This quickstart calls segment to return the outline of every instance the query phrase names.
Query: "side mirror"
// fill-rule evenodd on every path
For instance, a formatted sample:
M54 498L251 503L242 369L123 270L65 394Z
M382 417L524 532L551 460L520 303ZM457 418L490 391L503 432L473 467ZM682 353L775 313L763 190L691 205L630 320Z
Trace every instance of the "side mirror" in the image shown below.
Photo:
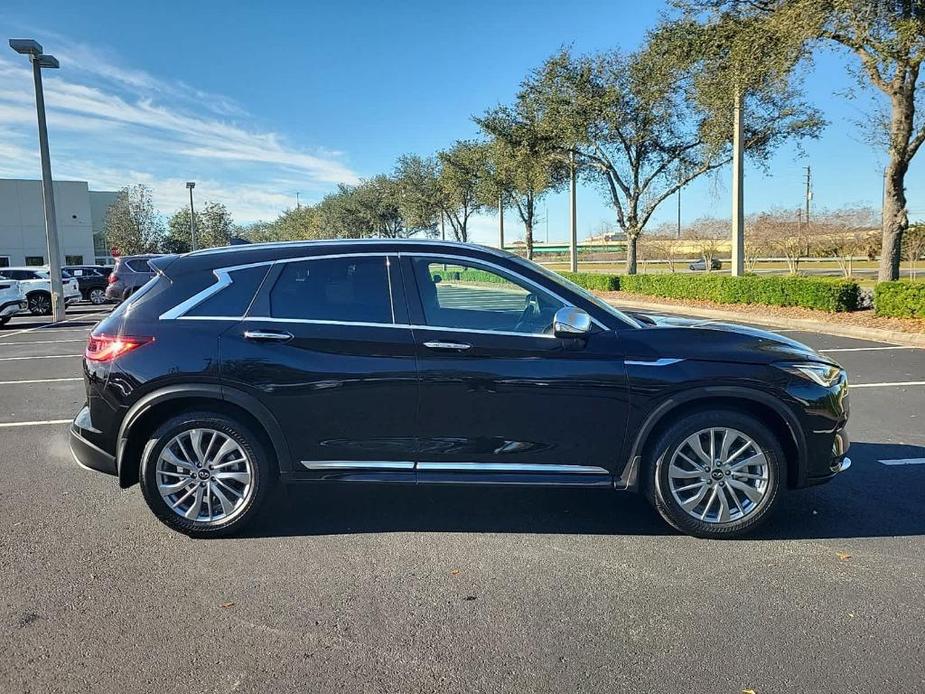
M555 314L553 324L553 332L556 337L565 338L572 338L586 336L590 332L592 324L590 315L582 309L572 306L567 306L558 310Z

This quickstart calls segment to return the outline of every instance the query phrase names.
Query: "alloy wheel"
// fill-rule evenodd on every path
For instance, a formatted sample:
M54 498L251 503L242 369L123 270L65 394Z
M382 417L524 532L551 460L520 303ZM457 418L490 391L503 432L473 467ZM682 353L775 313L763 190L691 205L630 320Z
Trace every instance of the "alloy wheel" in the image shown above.
M694 519L709 523L726 523L747 517L758 508L770 488L771 467L763 450L754 440L742 432L732 428L716 427L701 430L686 437L671 455L667 473L669 489L674 499L683 510Z
M51 313L51 301L49 296L44 294L35 294L30 296L28 302L28 310L34 315L46 315Z
M89 294L89 299L91 303L95 305L100 305L106 302L105 290L98 288L92 288Z
M182 432L171 439L160 452L155 469L155 480L162 499L173 512L186 519L206 524L226 521L242 512L253 491L253 465L241 445L227 434L213 429L193 428Z

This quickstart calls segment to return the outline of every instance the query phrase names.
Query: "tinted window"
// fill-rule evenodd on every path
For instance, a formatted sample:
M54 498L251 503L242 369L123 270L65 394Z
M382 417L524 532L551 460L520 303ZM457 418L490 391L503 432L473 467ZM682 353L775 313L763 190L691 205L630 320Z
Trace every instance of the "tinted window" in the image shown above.
M270 294L271 317L380 323L393 323L393 317L389 287L389 272L385 256L335 258L286 263Z
M513 276L504 275L477 265L461 264L457 261L444 263L430 258L420 258L413 261L426 323L431 326L539 334L551 333L554 313L565 304L547 293Z
M265 265L259 267L244 269L230 273L231 284L188 311L186 315L195 316L243 316L247 310L261 282L265 276L270 266Z
M130 269L136 272L140 272L145 273L152 272L147 259L135 259L131 260L125 261Z

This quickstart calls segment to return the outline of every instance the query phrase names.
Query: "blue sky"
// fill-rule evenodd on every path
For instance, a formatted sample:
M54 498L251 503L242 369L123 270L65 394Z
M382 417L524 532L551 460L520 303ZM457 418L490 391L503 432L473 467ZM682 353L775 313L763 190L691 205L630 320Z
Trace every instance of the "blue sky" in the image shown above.
M168 215L184 202L186 180L196 180L198 198L223 201L240 222L272 217L295 202L296 191L306 203L343 183L390 170L402 152L430 153L477 132L470 116L511 99L524 75L565 43L582 52L618 47L632 51L655 22L660 4L614 0L472 2L185 2L133 3L92 0L76 2L6 0L0 14L4 37L32 36L61 60L62 70L45 73L54 177L89 180L93 189L109 189L140 181L151 185L160 208ZM844 71L849 57L820 53L807 80L809 99L830 121L820 140L780 149L767 173L747 167L746 207L749 212L775 207L798 208L803 200L802 166L813 166L815 206L833 208L848 204L879 205L883 156L869 145L856 125L863 102L850 102L838 93L852 83ZM38 177L33 97L27 62L6 48L0 51L0 177ZM686 222L702 215L727 216L729 207L728 168L695 183L684 190L682 216ZM583 238L615 217L597 189L585 185L579 193L579 233ZM568 202L564 193L548 198L550 239L565 238ZM916 162L907 181L912 217L925 216L925 180ZM475 222L475 241L494 241L495 220L485 216ZM657 212L652 223L673 222L677 211L673 199Z

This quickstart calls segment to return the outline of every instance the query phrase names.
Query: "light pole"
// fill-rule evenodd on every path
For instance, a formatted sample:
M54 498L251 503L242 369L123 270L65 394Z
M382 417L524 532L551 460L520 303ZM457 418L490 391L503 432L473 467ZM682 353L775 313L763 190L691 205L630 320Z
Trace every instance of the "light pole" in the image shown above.
M47 250L49 261L52 313L53 321L57 322L64 319L65 310L59 241L57 232L56 215L49 151L41 68L59 68L59 62L54 56L43 54L43 48L37 41L30 39L10 39L9 44L14 51L29 56L33 70L41 161Z
M193 196L193 190L195 186L195 182L189 181L185 184L189 191L190 207L190 231L191 237L190 248L191 252L196 250L195 223Z

